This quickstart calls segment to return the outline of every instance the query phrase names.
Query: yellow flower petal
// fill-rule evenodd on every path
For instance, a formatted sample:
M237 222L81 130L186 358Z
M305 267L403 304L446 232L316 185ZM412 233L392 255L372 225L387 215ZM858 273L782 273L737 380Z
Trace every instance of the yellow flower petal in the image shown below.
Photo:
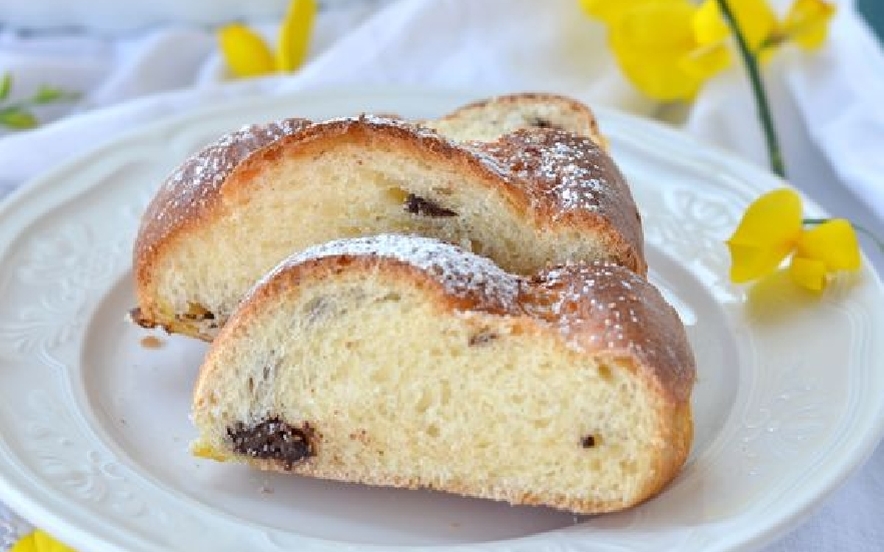
M716 0L707 0L699 6L693 17L692 24L696 41L702 45L715 44L724 41L730 34L730 29L724 20Z
M771 274L778 268L783 260L791 252L791 248L784 246L777 246L765 247L735 243L728 241L727 245L731 256L731 267L729 275L730 280L735 283L745 283Z
M817 48L824 42L827 34L828 24L834 14L836 9L835 5L819 0L795 0L790 9L783 24L782 33L789 39L807 49Z
M75 552L74 550L59 542L43 531L39 530L35 530L17 541L8 552Z
M242 24L232 24L222 27L218 32L218 37L222 53L232 74L237 77L252 77L274 72L275 67L273 55L269 48L262 38Z
M293 71L302 65L307 56L313 26L317 9L316 0L292 0L279 32L279 41L276 58L276 67L282 71Z
M681 0L630 0L626 1L608 0L578 0L580 6L586 15L592 18L600 20L609 25L616 24L622 16L638 6L655 3L677 2Z
M692 98L704 80L682 68L683 59L696 47L691 22L695 8L686 0L670 0L663 2L645 2L627 11L611 29L609 39L612 50L625 75L641 91L652 98L665 101Z
M691 21L695 9L688 0L668 0L670 1L642 2L624 11L623 16L613 30L621 42L634 48L679 48L685 52L693 48Z
M612 2L608 0L579 0L579 4L584 13L591 18L598 19L606 23L609 23L617 19L622 12L627 3L621 2Z
M777 18L774 12L765 0L730 0L729 5L739 28L751 50L757 50L778 28ZM708 44L724 40L730 33L730 29L725 22L716 0L707 0L697 9L693 23L696 40L701 44Z
M857 237L854 229L850 222L844 219L834 219L825 222L807 231L803 232L797 244L796 254L801 257L816 260L822 262L828 271L847 270L859 270L861 263L860 250Z
M730 277L733 282L740 283L752 280L773 272L793 249L801 235L801 201L797 193L790 189L779 189L762 195L749 206L736 230L727 242L732 258Z
M705 80L713 76L719 72L729 67L731 60L730 52L723 42L707 46L702 46L693 50L680 59L679 67L688 74L697 79Z
M825 264L820 260L804 258L796 255L790 263L789 272L791 279L798 285L806 289L817 292L822 291L826 286L828 277Z
M705 80L681 67L682 55L666 55L658 54L650 63L646 57L620 54L617 58L623 73L632 84L649 98L660 101L693 100Z

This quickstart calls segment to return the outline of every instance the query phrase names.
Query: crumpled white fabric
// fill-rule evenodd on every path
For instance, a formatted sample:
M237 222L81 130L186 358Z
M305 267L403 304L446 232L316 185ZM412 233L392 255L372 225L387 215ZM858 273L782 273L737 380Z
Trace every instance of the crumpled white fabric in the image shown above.
M129 32L142 30L152 25L174 23L199 24L212 24L240 18L276 17L285 7L289 0L261 0L246 2L239 0L136 0L124 2L117 0L0 0L0 9L4 22L20 28L53 29L67 29L74 28L87 29L93 33L117 36Z
M402 85L471 90L484 94L522 90L556 91L574 95L593 105L604 105L668 121L700 139L765 167L768 162L747 82L739 65L710 82L687 109L659 105L638 93L623 79L607 48L603 26L584 17L574 0L421 0L334 2L321 11L307 64L297 74L246 81L227 81L211 29L190 22L208 23L215 19L194 19L174 10L170 1L141 9L141 18L110 25L113 3L102 0L74 3L57 0L0 0L0 22L34 25L41 5L67 4L69 20L58 14L41 29L21 32L14 26L0 27L0 69L15 73L17 96L25 95L41 84L59 85L84 93L81 101L69 106L55 106L39 111L51 123L32 131L0 134L0 196L51 167L144 123L217 101L259 92L271 95L328 86ZM884 106L884 54L849 0L842 1L827 44L813 55L793 50L780 52L765 73L791 181L834 215L846 216L884 237ZM832 496L811 519L768 548L766 552L880 551L884 538L884 446L865 467ZM79 32L59 32L66 24L88 24L84 6L91 6L98 23ZM4 19L5 7L31 5L17 20ZM228 1L220 13L248 17L257 7L240 12ZM274 21L253 21L271 40L275 32ZM0 507L0 550L9 519ZM882 271L881 255L869 249L873 264ZM95 14L98 5L110 11Z

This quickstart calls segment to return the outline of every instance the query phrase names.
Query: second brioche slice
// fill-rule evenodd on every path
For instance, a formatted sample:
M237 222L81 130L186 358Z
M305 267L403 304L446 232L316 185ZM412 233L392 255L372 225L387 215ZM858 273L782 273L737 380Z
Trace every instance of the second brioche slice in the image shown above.
M492 141L503 135L525 128L555 128L590 138L599 145L605 148L608 140L600 133L595 115L589 107L582 103L566 96L546 93L519 93L497 96L479 100L460 108L441 118L420 121L421 125L434 129L448 138L459 141Z
M551 268L529 278L507 274L489 260L436 240L414 236L383 235L331 242L290 258L265 277L246 297L209 349L195 389L192 417L199 432L195 453L218 460L244 462L263 469L366 484L442 490L471 496L592 513L623 509L656 494L680 471L693 440L690 400L695 364L680 318L650 283L623 267L600 263Z
M390 232L416 233L452 242L493 259L506 270L523 275L565 261L606 260L645 274L641 221L629 187L611 157L590 138L553 128L521 129L491 142L454 142L432 130L398 120L363 116L316 123L296 120L249 128L228 136L188 160L160 189L144 216L135 247L134 260L138 309L132 314L139 323L211 340L241 297L257 279L290 253L333 239Z

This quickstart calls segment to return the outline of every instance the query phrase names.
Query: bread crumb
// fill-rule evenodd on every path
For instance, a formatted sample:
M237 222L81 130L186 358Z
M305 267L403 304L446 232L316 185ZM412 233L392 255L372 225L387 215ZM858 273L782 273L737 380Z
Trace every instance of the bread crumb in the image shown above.
M164 346L165 342L161 339L153 335L149 335L142 338L140 341L141 346L147 349L158 349Z

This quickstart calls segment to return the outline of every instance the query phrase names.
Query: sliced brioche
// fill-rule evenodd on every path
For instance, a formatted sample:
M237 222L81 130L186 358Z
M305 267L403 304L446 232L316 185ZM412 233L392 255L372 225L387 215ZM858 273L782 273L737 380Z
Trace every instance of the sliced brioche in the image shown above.
M417 233L450 241L490 257L509 271L525 274L569 260L608 260L645 274L641 220L628 186L611 157L590 139L557 129L523 129L489 142L456 143L429 129L397 120L363 116L316 123L293 119L268 126L254 126L230 135L191 158L164 183L145 213L133 253L138 307L132 314L138 323L211 340L248 287L288 254L332 239L389 232Z
M590 138L599 145L606 149L606 141L599 131L596 118L589 107L571 98L555 94L541 93L521 93L498 96L477 101L454 111L448 115L438 119L421 121L422 125L432 128L449 138L461 141L492 141L503 135L525 128L555 128Z
M280 264L249 293L209 349L195 388L192 417L199 433L193 452L217 460L243 462L264 469L344 481L412 488L428 488L522 504L545 505L581 513L607 512L631 506L657 493L679 472L693 441L690 396L695 374L693 357L678 315L647 280L620 266L597 263L546 269L530 279L506 273L487 259L434 239L393 235L340 240L312 248Z

